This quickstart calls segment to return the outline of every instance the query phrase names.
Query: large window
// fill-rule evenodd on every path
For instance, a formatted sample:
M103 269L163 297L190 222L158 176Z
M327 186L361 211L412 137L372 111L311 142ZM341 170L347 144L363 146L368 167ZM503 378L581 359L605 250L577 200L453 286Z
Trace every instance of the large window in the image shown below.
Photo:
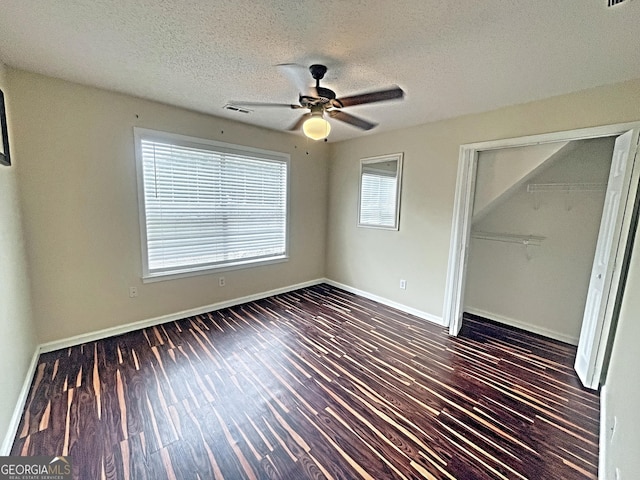
M143 258L143 278L150 279L173 275L189 275L222 268L231 268L285 259L287 254L287 211L288 155L143 129L134 128L135 133Z

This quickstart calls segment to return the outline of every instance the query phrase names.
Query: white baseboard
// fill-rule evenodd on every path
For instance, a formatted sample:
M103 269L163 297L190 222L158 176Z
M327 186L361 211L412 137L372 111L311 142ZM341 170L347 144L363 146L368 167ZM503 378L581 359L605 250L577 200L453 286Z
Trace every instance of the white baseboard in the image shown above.
M564 334L555 331L532 325L504 316L490 312L485 311L471 307L465 307L463 310L468 313L501 323L550 338L573 345L578 345L579 338Z
M396 302L374 294L370 293L330 279L325 278L323 282L349 292L391 307L426 320L441 326L446 326L442 317L431 314Z
M71 337L46 343L39 345L40 353L44 353L49 352L122 334L156 325L189 317L258 300L272 296L323 283L325 279L321 278L293 285L216 303L136 322L131 323Z
M34 379L40 353L39 346L37 346L32 357L30 364L26 373L22 388L21 388L17 402L1 447L0 448L0 456L9 456L15 437L17 433L22 416L25 407L31 384Z

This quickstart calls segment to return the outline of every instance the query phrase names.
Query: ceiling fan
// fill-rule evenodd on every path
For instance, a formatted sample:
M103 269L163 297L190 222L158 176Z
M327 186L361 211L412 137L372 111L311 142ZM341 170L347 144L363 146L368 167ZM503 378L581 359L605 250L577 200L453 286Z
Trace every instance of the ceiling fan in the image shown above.
M391 88L363 93L345 97L337 98L334 91L320 86L320 81L327 71L327 67L319 64L311 65L308 69L316 83L314 87L307 87L305 67L295 64L282 64L278 66L293 82L299 89L299 104L292 104L261 102L229 102L234 105L254 107L281 107L295 109L307 109L311 111L303 115L289 128L290 132L302 128L306 136L315 140L325 139L329 134L331 126L324 116L325 111L329 117L368 131L378 125L345 112L341 109L346 107L403 98L404 94L403 90L397 86Z

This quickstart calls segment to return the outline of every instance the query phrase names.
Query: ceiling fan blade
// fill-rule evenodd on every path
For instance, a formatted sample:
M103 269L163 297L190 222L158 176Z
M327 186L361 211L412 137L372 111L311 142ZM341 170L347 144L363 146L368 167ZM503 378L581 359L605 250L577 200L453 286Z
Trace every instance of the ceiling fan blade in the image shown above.
M296 88L301 95L312 95L317 96L312 90L310 74L308 68L298 64L289 63L291 64L281 64L277 65L278 68Z
M340 104L341 107L346 107L356 105L371 103L403 98L404 92L402 89L396 86L396 87L388 89L370 92L336 99L336 102Z
M234 106L259 107L284 107L292 109L303 108L299 105L282 103L262 102L255 102L235 101L231 101L227 104Z
M365 130L370 130L378 125L347 113L340 110L329 110L328 113L330 117L352 125L358 128Z
M308 113L301 116L288 130L291 131L299 130L302 126L303 124L308 118L308 117L312 114Z

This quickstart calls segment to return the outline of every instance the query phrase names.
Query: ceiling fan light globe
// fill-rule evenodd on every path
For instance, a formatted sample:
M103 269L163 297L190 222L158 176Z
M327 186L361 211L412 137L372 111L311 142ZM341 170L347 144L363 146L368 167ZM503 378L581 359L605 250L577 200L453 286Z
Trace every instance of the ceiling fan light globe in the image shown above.
M327 120L319 116L315 116L315 115L305 121L302 128L305 135L309 138L316 140L321 140L325 138L330 134L331 126Z

